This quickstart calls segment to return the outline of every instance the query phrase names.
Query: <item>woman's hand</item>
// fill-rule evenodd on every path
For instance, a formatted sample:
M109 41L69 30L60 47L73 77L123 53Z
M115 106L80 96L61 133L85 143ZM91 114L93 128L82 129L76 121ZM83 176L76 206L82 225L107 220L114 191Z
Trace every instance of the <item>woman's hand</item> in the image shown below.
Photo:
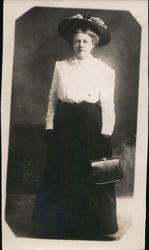
M47 144L48 144L53 140L54 134L54 130L52 129L47 129L45 132L44 138L46 143Z
M108 158L112 157L112 147L111 140L111 136L106 134L101 134L101 141L102 149L101 147L102 154L102 158Z
M110 139L110 135L106 134L102 134L103 137L108 138Z
M45 131L44 140L46 144L46 160L48 165L50 162L51 166L51 170L49 171L54 171L53 168L54 165L55 167L55 160L57 156L56 155L57 150L56 149L56 143L55 130L53 129L46 129ZM55 173L53 172L52 172L50 173Z

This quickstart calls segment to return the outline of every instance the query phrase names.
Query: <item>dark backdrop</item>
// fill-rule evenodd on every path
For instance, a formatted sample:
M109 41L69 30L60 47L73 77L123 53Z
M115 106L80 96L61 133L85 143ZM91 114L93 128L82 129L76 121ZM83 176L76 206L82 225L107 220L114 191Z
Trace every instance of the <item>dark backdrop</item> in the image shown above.
M116 123L112 139L114 151L115 155L119 154L124 174L123 180L117 184L117 193L120 195L133 195L134 168L135 164L135 148L138 95L140 43L141 37L141 27L129 12L122 11L95 10L59 8L34 7L16 20L15 33L15 39L12 86L10 131L7 185L7 194L36 194L39 184L42 171L45 163L46 153L46 145L44 141L45 123L45 119L49 92L54 64L56 60L60 60L72 55L72 48L58 35L57 30L58 23L65 18L78 13L85 14L89 13L93 15L101 17L110 27L112 35L112 41L107 45L96 49L94 54L113 67L116 71L115 100Z

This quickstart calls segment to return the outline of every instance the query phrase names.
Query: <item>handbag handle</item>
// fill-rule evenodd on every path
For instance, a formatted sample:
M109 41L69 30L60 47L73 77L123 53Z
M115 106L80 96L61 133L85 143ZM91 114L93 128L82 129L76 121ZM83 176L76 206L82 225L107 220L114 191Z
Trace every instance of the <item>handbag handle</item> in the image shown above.
M98 159L90 160L90 163L95 162L102 161L115 160L119 160L119 157L110 158L106 157L108 158L105 157L103 158Z

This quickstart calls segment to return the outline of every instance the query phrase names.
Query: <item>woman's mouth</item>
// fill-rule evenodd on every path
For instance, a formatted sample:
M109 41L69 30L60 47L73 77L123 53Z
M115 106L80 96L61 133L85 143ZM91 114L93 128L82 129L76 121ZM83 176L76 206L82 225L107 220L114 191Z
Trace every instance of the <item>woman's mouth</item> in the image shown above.
M79 47L79 52L84 52L85 50L86 49L80 48Z

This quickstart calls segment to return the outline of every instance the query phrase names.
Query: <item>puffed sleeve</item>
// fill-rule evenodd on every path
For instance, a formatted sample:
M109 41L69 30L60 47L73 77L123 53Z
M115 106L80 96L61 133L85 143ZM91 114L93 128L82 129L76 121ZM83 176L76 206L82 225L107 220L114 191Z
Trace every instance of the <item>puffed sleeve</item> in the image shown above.
M53 75L52 80L51 87L50 89L48 102L46 118L46 129L53 129L53 121L56 107L58 99L57 94L58 77L58 61L55 62L55 63Z
M114 97L115 79L115 72L112 68L108 66L108 67L106 70L104 75L105 75L103 83L103 87L101 89L100 94L100 98L102 110L102 129L101 133L104 134L111 135L113 131L115 123L115 108Z

